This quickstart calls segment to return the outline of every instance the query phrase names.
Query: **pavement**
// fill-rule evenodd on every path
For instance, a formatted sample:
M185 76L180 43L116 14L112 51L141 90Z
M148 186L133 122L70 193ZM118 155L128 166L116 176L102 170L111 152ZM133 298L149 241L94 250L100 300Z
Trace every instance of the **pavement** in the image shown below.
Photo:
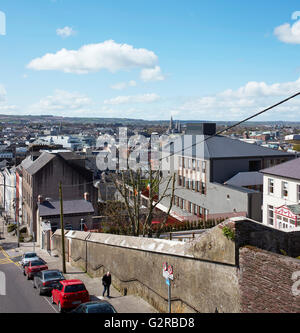
M35 296L32 304L26 304L31 301L27 299L33 297L31 293L35 291L34 296L38 293L31 287L27 288L31 281L27 281L22 272L19 262L23 253L29 251L35 251L42 259L46 261L49 269L60 269L62 272L62 261L61 257L56 257L52 256L46 251L41 249L33 243L21 243L18 249L16 236L7 233L6 226L4 229L4 238L2 233L0 239L0 271L3 271L7 276L7 292L8 298L4 299L4 296L0 296L0 312L27 312L31 309L29 312L58 312L55 305L51 305L50 297L43 296L37 301ZM66 263L66 279L79 279L83 281L91 296L91 300L104 299L113 305L118 313L157 313L159 312L141 298L133 295L128 295L124 296L111 285L110 292L110 298L102 297L103 288L101 278L93 278L77 267L72 266L70 263ZM11 280L17 283L17 287L9 283ZM0 227L2 232L2 221L0 218ZM22 303L16 300L22 298ZM32 291L27 292L27 290L32 288ZM48 304L46 309L46 302Z

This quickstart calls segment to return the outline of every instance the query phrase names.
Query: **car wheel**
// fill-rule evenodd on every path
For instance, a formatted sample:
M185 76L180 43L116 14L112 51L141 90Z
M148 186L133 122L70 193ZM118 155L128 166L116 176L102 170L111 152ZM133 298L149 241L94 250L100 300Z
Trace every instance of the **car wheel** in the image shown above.
M39 295L43 295L43 293L40 287L39 289Z
M52 294L51 299L51 303L54 304L55 304L54 299Z

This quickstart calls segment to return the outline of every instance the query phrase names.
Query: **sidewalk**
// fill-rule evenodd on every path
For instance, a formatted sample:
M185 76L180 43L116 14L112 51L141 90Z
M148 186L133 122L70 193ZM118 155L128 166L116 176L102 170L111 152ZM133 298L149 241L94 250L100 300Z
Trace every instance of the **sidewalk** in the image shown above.
M4 238L0 239L0 244L5 247L7 253L13 258L17 258L25 252L33 251L35 247L35 251L41 258L47 262L49 269L58 269L62 271L62 261L61 257L52 257L47 251L43 250L36 246L34 247L33 243L20 243L20 247L17 248L16 236L12 236L7 233L6 226L5 228ZM154 308L141 298L133 295L122 296L111 284L110 293L111 298L103 297L106 300L114 306L118 313L159 313ZM67 273L63 275L68 279L79 279L83 281L91 296L91 300L103 299L102 295L103 289L101 278L92 278L79 268L75 267L68 263L66 263L66 267ZM0 228L2 228L2 221L0 221Z

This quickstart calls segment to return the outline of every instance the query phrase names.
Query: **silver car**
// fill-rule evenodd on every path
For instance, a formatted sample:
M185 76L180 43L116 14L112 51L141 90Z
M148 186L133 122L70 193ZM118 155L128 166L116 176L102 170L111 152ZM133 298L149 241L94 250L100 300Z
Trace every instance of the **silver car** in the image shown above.
M40 259L36 253L34 252L27 252L25 253L24 253L20 262L21 266L22 264L23 269L25 265L31 261L35 260L39 260Z

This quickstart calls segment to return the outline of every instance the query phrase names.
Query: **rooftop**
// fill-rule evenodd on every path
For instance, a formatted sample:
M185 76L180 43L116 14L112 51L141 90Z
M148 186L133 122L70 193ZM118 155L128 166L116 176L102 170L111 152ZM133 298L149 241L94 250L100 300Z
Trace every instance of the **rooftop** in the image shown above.
M248 143L235 139L219 135L214 136L202 135L184 135L180 137L164 146L164 151L174 151L176 155L180 155L205 159L226 158L255 157L263 157L267 156L274 157L285 157L293 155L280 151Z
M83 199L78 199L80 200L67 200L63 201L63 211L64 215L71 214L79 214L83 213L86 214L90 213L94 213L94 209L92 203ZM41 203L38 204L39 214L41 217L46 216L53 216L60 215L60 201L48 201L46 200Z
M259 171L265 174L268 174L278 176L286 178L290 178L299 180L300 178L300 158L296 158L287 162Z

